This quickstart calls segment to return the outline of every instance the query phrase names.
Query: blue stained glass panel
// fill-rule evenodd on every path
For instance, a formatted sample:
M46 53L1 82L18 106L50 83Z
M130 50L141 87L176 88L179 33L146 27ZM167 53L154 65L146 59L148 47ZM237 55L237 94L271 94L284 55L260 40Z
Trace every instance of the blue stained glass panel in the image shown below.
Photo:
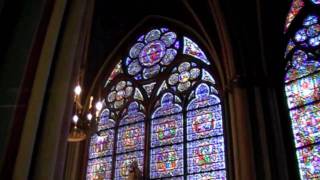
M167 115L169 115L181 112L182 111L182 107L174 102L174 95L170 93L166 93L162 96L161 101L161 106L156 109L152 115L152 118L155 118Z
M173 61L177 54L177 51L175 49L171 48L170 48L166 50L166 54L165 55L160 63L163 65L168 65Z
M139 150L143 149L144 145L145 133L145 129L144 122L139 123L125 126L124 127L120 127L118 133L117 152L118 153L126 152L130 151Z
M305 26L310 26L310 25L318 23L318 17L314 15L308 15L310 16L306 16L308 17L304 19L303 24Z
M209 72L207 72L204 68L202 71L202 78L201 76L202 80L207 81L213 84L215 84L215 80L214 79Z
M319 5L320 4L320 0L311 0L311 2L317 5Z
M320 31L320 24L313 24L315 25L310 25L307 30L307 33L308 37L314 37L318 35Z
M306 77L301 79L299 79L285 86L285 89L287 97L288 105L290 109L299 106L307 104L319 99L320 99L319 89L320 81L320 74L314 74L316 75Z
M152 149L151 150L150 174L150 178L157 178L174 176L183 175L183 145L181 144L175 144L177 145L168 146Z
M98 129L99 131L105 129L113 128L115 126L115 122L114 120L109 118L110 114L110 111L108 109L104 109L101 113L100 116L100 120L98 125Z
M112 158L112 157L110 155L109 157L97 158L98 159L88 160L87 175L86 179L88 180L107 179L111 179Z
M108 129L110 130L105 130L107 131L100 132L100 136L96 134L94 134L91 138L89 152L89 159L108 155L112 155L113 146L114 142L114 130L112 129Z
M188 141L195 140L200 138L204 138L213 136L222 135L223 133L223 125L222 118L221 105L215 105L217 106L212 106L207 108L199 109L187 112L187 139Z
M117 154L116 160L115 179L118 180L125 180L128 178L130 166L134 160L135 161L136 161L141 172L143 172L144 159L144 155L143 151L138 151L130 153L129 153L118 155Z
M318 17L313 15L310 15L305 18L303 24L305 26L297 30L295 34L294 39L297 43L303 47L307 48L311 46L311 47L315 47L320 45L320 25L318 21Z
M196 97L196 98L191 101L188 105L187 110L191 110L217 104L220 103L220 99L216 95L210 94L210 89L208 85L203 83L196 88L196 93L195 91Z
M152 66L159 62L164 55L165 55L166 47L166 45L161 41L157 40L152 42L151 42L144 47L141 51L139 55L139 60L142 65L148 67Z
M183 119L182 114L177 114L175 115L168 116L161 118L157 119L153 119L151 123L152 130L150 131L152 132L151 137L151 147L153 147L175 143L179 143L183 141Z
M127 113L126 114L121 120L120 122L120 126L123 125L129 124L142 121L144 120L145 116L142 112L139 111L139 103L137 102L133 102L129 104Z
M131 75L137 75L142 69L141 65L139 64L138 60L134 60L133 62L128 65L128 73Z
M218 137L212 137L214 138L200 140L187 143L187 153L188 169L188 173L195 173L208 171L215 170L221 170L226 168L225 163L224 143L224 139L222 135Z
M207 58L204 52L200 49L198 45L190 39L186 37L183 38L184 41L183 54L189 55L196 58L200 60L206 64L210 65L210 63Z
M302 77L305 76L309 75L309 74L314 72L320 70L320 63L318 61L312 60L307 60L309 61L301 62L299 66L293 67L288 70L285 77L285 82L293 81L294 80Z
M144 45L145 44L138 42L140 43L136 43L135 46L134 44L130 50L129 54L131 58L137 58L142 49L143 49Z
M307 29L304 28L300 29L300 30L296 32L294 39L298 42L302 42L306 40L307 38L306 30Z
M146 36L145 38L145 42L147 43L158 39L160 38L161 33L158 29L154 29L150 31L149 31Z
M165 43L167 47L169 47L175 42L177 37L175 33L173 32L168 32L164 34L163 34L161 38L161 40Z
M153 83L146 84L142 86L145 90L147 93L148 97L150 97L153 91L153 89L156 84L156 82L151 82Z
M313 38L310 38L308 42L310 46L311 45L313 47L315 47L319 45L320 43L320 35L317 36Z
M301 179L305 180L314 179L319 179L320 177L320 146L318 145L314 145L316 146L311 146L297 150L298 161L299 163L300 175Z
M187 178L187 180L225 180L227 179L226 172L227 171L224 170L220 171L214 171L205 173L201 173L193 175L189 175Z

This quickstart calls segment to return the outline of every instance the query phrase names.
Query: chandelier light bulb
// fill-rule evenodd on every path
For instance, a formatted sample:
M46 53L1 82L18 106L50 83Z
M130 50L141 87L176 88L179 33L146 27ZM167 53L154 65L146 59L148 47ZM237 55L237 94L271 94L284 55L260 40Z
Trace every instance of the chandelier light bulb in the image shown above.
M77 115L74 115L72 119L75 124L78 122L79 118Z
M103 106L101 101L98 101L95 106L95 107L97 111L101 111L102 107Z
M80 86L81 85L77 85L74 90L75 94L79 96L82 90Z
M90 121L92 118L93 117L91 113L88 113L87 115L87 119Z

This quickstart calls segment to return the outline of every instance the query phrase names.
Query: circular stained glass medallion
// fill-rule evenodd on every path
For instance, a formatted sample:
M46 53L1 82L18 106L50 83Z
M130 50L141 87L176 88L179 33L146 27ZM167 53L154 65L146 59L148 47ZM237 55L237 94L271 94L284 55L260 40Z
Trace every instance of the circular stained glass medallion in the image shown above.
M126 68L125 69L129 75L133 75L136 80L149 79L154 77L161 72L163 72L171 63L175 58L177 54L177 50L179 49L179 42L177 39L177 35L173 32L166 28L163 30L165 28L155 29L151 30L145 35L140 36L135 44L131 48L124 64Z
M166 51L165 45L163 42L159 41L153 41L146 45L142 50L139 55L139 61L140 61L142 65L149 67L154 65L154 64L158 63L165 54L165 49Z

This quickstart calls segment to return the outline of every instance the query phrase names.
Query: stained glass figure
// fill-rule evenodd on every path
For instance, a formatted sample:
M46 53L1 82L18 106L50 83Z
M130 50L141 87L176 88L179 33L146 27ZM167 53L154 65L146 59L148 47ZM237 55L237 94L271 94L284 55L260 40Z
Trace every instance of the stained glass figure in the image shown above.
M144 107L137 102L135 101L129 104L127 112L125 113L123 118L120 121L120 126L128 124L131 124L137 122L144 121L145 116L143 112L141 112L141 109Z
M320 71L319 53L318 51L320 43L320 30L319 17L315 15L307 15L304 19L301 26L294 34L293 42L289 42L288 46L294 52L290 54L286 53L286 57L289 61L286 69L287 71L285 77L285 91L286 93L288 106L290 113L291 122L299 167L300 176L303 180L320 178L320 158L319 154L320 130L320 106L318 101L320 100Z
M316 104L306 106L290 111L290 115L292 119L292 126L294 133L296 147L300 147L313 144L319 142L320 140L320 103L316 103Z
M100 116L100 120L98 126L98 131L106 129L113 128L115 126L115 122L114 120L110 118L110 113L109 109L105 109L101 112Z
M154 29L150 31L145 35L140 37L137 43L132 46L129 52L129 55L126 60L125 64L127 73L130 75L134 76L134 78L138 80L143 79L149 79L153 77L158 74L160 70L164 70L175 58L177 51L179 47L176 33L169 31L165 31L162 29Z
M116 162L115 177L116 180L125 180L128 178L130 167L133 161L136 161L141 172L143 172L144 159L144 155L143 151L137 151L135 152L118 155L116 158Z
M127 152L130 151L139 150L143 149L144 145L144 131L145 129L144 122L125 126L119 128L118 136L117 149L117 153Z
M108 157L99 158L93 159L88 161L87 174L87 175L86 179L88 180L107 179L111 179L112 158L111 156L110 156Z
M288 14L286 19L284 32L288 32L287 31L290 25L293 20L304 6L304 4L303 0L293 0L291 6L291 7Z
M182 114L178 114L174 115L168 116L161 118L152 120L151 126L152 128L151 143L151 147L155 147L157 146L170 144L177 143L181 143L183 140L183 121Z
M187 112L187 140L191 141L192 140L214 136L221 135L223 134L222 117L221 106L219 105L215 105L217 106L212 106L207 108L199 109Z
M183 38L184 41L183 54L189 55L196 58L200 60L206 64L210 65L210 63L207 58L204 52L200 49L198 45L190 39L186 37Z
M188 90L191 86L192 84L200 75L201 70L197 67L191 67L191 64L188 62L182 62L178 67L178 68L173 69L172 73L169 78L167 83L173 86L177 86L176 90L177 89L181 92Z
M220 137L216 137L208 139L200 140L188 143L187 145L188 159L188 172L191 173L196 173L217 170L221 170L226 168L225 165L224 144L224 140L222 136L218 136Z
M183 175L183 147L182 143L177 145L167 146L154 149L151 150L150 174L150 178L157 178L175 176L179 175Z
M320 99L319 84L320 86L320 74L316 74L313 76L308 76L304 78L296 80L297 81L292 82L285 87L285 89L287 97L288 104L290 109L296 107L297 107L308 104L319 99Z
M94 134L91 138L89 152L89 156L90 160L92 158L100 157L112 154L114 137L114 130L112 129L98 133L101 135Z

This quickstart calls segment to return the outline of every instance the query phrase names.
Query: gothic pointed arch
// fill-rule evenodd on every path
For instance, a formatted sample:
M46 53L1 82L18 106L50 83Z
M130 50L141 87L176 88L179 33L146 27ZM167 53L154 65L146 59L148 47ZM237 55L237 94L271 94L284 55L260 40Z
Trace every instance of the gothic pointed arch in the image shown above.
M139 169L146 178L151 179L167 178L184 179L227 179L226 151L227 147L224 131L224 120L222 106L223 100L220 93L219 73L215 64L217 59L210 54L199 35L177 23L159 17L146 20L141 27L135 28L125 42L117 49L118 53L109 59L108 66L113 68L102 68L99 83L104 87L103 94L105 109L100 116L99 132L91 138L90 147L102 147L90 152L87 168L87 179L99 178L104 179L124 179L128 177L131 164L137 163ZM103 135L107 136L109 149L104 149L105 145L97 140ZM104 135L101 126L110 126L106 119L111 120L113 126L106 130L111 133ZM90 154L99 154L94 157Z

